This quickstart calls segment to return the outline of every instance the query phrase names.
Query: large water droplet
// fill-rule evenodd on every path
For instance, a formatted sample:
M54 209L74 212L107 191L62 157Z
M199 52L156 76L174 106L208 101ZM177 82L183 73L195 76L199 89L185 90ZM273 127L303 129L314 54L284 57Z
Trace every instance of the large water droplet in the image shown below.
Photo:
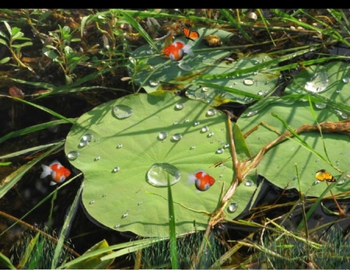
M231 203L228 207L228 209L227 209L229 213L233 213L237 210L238 206L238 204L236 203Z
M253 181L249 180L245 182L245 186L248 186L249 187L253 185Z
M149 80L149 85L153 87L155 87L159 85L161 83L159 81L155 80Z
M334 109L334 112L343 119L348 119L348 115L345 113L337 109Z
M218 154L222 154L224 151L224 149L222 148L220 148L216 150L217 155Z
M84 134L82 137L82 141L86 141L89 142L95 137L91 134Z
M133 110L129 106L123 105L116 105L113 109L114 114L117 118L121 119L129 117L133 114Z
M175 106L175 107L177 110L181 110L185 107L184 103L177 103Z
M245 115L248 117L250 117L256 115L258 112L258 110L254 110L249 112Z
M208 116L212 116L216 115L216 110L214 109L209 109L206 114Z
M173 135L172 138L173 141L177 141L181 140L183 136L181 135L183 134L177 133Z
M74 160L80 155L79 152L75 151L72 151L67 154L67 158L70 160Z
M170 185L173 185L179 181L181 177L181 174L179 170L174 166L170 164L166 163L156 163L151 166L147 173L147 179L148 183L154 186L161 187L169 186L168 185L168 177L169 179Z
M120 167L116 167L114 168L113 168L112 172L115 173L119 171L120 171Z
M160 132L158 136L158 139L163 140L168 136L168 133L166 132Z
M245 79L243 80L243 84L244 84L248 86L250 86L254 84L254 80L252 79Z
M311 79L307 82L306 83L304 87L307 90L315 93L319 93L325 91L327 87L329 82L327 73L325 70L321 70L321 71L315 73Z
M84 147L88 145L89 143L89 141L81 140L79 144L79 147Z
M326 108L327 104L326 106L326 103L315 103L315 107L319 109L323 109Z
M350 82L350 78L349 77L345 77L341 80L345 83L349 83Z
M204 133L208 131L209 131L209 127L207 126L201 128L201 132Z

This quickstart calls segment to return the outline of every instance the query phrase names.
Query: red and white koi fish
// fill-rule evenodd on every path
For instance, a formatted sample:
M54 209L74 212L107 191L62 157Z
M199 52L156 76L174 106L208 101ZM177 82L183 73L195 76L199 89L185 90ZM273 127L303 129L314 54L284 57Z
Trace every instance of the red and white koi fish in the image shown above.
M198 191L205 191L209 189L215 182L215 179L208 174L204 171L202 170L200 170L193 174L189 174L188 179L188 184L192 184L194 183Z
M52 186L62 182L66 180L65 179L69 177L71 173L68 169L63 166L59 161L55 160L49 166L42 164L43 172L41 173L40 178L44 178L50 175L52 180L51 179L50 185Z
M175 61L179 61L184 57L184 53L185 53L191 56L195 56L194 55L191 49L192 46L189 44L185 44L183 41L177 40L176 39L173 43L164 49L164 53L169 56L170 59Z

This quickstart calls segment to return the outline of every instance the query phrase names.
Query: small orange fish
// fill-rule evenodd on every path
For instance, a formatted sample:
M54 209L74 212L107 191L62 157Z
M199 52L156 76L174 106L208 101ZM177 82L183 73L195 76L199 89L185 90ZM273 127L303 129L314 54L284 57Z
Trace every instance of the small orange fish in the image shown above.
M59 161L55 160L49 166L42 164L43 171L40 176L40 178L44 178L50 175L52 179L52 180L50 183L51 186L61 183L67 178L70 176L71 172L60 163Z
M164 49L164 53L169 56L170 59L175 61L179 61L183 58L184 54L185 53L191 56L195 56L194 55L191 49L191 45L190 44L186 44L182 41L178 40L175 40L173 43Z
M209 189L215 182L215 179L208 174L202 170L198 170L195 174L189 174L188 183L189 184L190 184L194 183L198 191L205 191Z

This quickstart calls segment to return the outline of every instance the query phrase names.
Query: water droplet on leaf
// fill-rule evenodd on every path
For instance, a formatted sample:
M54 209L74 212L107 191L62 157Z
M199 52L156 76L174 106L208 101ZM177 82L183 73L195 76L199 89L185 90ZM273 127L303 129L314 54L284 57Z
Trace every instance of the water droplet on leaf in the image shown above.
M216 110L214 109L209 109L206 114L208 116L212 116L216 115Z
M94 158L94 161L96 161L100 160L100 156L98 156Z
M158 86L160 82L159 81L149 80L149 85L154 87Z
M306 83L304 87L307 90L315 93L319 93L325 91L327 87L329 82L327 73L325 70L321 70L321 71L315 73L311 79L307 82Z
M160 140L164 140L168 135L168 133L166 132L160 132L158 136L158 137Z
M123 147L123 144L118 144L117 147L117 149L119 149Z
M326 103L315 103L315 107L319 109L323 109L326 108L327 104L326 106Z
M90 142L94 137L92 134L86 134L82 136L82 141L86 141Z
M133 113L133 109L128 106L124 105L116 105L113 109L114 114L117 118L122 119L130 117Z
M181 174L179 170L174 166L170 164L166 163L154 163L150 168L147 173L147 182L152 185L155 186L160 187L164 187L168 186L168 177L169 179L170 185L173 185L179 181L181 177Z
M350 78L346 77L345 77L341 80L345 83L349 83L350 82Z
M194 124L194 126L196 126L200 124L200 122L199 121L195 121Z
M243 80L243 84L244 84L248 86L250 86L254 84L254 80L252 79L245 79Z
M181 140L183 136L181 135L183 134L177 133L173 135L172 138L173 141L177 141Z
M228 209L227 209L229 213L233 213L237 210L238 206L238 204L236 203L231 203L228 207Z
M216 150L217 155L218 154L222 154L224 151L224 149L222 148L220 148Z
M204 133L208 131L209 131L209 127L207 126L201 128L201 132Z
M75 151L72 151L67 154L67 158L70 160L74 160L80 155L79 152Z
M88 203L90 204L94 204L95 202L96 201L92 200Z
M179 103L175 105L175 107L177 110L181 110L185 107L184 103Z
M120 169L120 167L116 167L114 168L113 168L112 172L114 173L119 171Z
M253 181L249 180L245 182L245 186L248 186L249 187L253 185Z
M190 150L196 149L195 148L194 144L193 146L190 147Z
M258 110L254 110L249 112L245 115L248 117L250 117L256 115L258 112Z
M212 137L214 134L214 132L209 132L207 136L210 137Z
M89 143L89 141L82 140L81 142L80 140L79 147L84 147L88 145Z

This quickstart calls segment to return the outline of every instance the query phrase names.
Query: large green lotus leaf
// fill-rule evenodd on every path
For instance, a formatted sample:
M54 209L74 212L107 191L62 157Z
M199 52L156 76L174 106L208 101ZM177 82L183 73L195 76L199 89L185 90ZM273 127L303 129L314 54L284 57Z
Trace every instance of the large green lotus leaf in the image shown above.
M310 196L320 196L326 187L326 183L322 182L315 185L315 172L321 169L325 169L336 178L340 178L340 173L313 153L294 141L287 140L274 147L265 154L261 162L257 168L257 173L263 176L281 188L298 188L298 181L296 175L296 165L300 174L301 186L302 191ZM268 98L250 107L245 114L236 122L244 134L249 131L255 126L264 122L282 134L286 129L280 120L270 114L275 113L287 122L291 128L295 129L305 124L316 124L310 110L309 103L292 99ZM336 166L343 171L348 171L350 162L350 146L348 136L334 133L324 133L323 136L326 149L331 162ZM258 129L251 133L247 138L246 142L253 156L265 145L279 136L267 126L259 125ZM326 156L323 145L323 140L318 132L300 133L300 137L316 151L322 155ZM342 120L334 111L326 107L322 110L315 108L316 117L318 122L329 121L338 121ZM336 192L342 192L350 188L349 181L342 181L345 179L339 179L335 188Z
M189 89L187 92L189 98L198 99L202 100L214 106L233 101L245 104L250 103L267 95L274 90L279 76L279 72L270 72L269 67L245 74L237 76L228 76L224 78L211 78L214 76L254 67L256 65L271 60L269 56L265 54L249 57L243 57L237 61L229 63L222 60L231 54L231 51L224 47L208 48L200 38L195 41L189 41L183 37L178 39L192 45L192 49L195 54L194 58L186 54L181 63L163 58L158 54L155 55L148 45L141 46L133 52L128 66L135 83L142 86L149 93L160 89L173 90ZM202 38L207 35L218 35L225 43L232 34L226 31L215 29L209 29L201 28L197 30ZM180 85L166 84L174 79L179 83L184 82ZM201 79L201 75L209 76L206 80ZM163 46L163 42L159 42L159 47Z
M323 101L328 105L336 105L334 108L338 110L338 114L344 118L347 118L346 111L349 111L350 107L350 68L348 64L349 63L337 61L338 62L331 62L324 65L318 65L310 66L299 72L293 81L286 89L285 93L288 94L297 93L304 94L311 93L314 88L314 92L324 98ZM346 114L341 114L342 112Z
M205 229L209 218L205 213L213 212L217 208L223 184L227 190L233 178L231 151L227 144L229 140L226 115L204 103L176 96L170 93L161 93L156 94L133 94L98 106L80 117L67 136L65 151L70 162L84 173L85 179L82 201L87 213L95 221L107 227L120 231L131 231L142 236L164 236L169 234L168 217L167 186L153 186L148 182L147 173L155 163L166 163L176 167L181 176L180 180L172 186L172 190L176 217L176 232L181 234ZM229 218L234 218L245 209L256 187L256 180L252 176L240 185L231 202L238 205L237 210L226 209L226 213ZM194 184L188 185L188 174L192 174L199 170L204 170L216 179L215 183L208 191L198 192ZM113 113L116 106L123 111L134 110L130 117L120 119ZM161 132L167 132L168 136L163 140L158 137ZM181 134L183 138L177 141L171 137ZM76 153L80 154L75 160Z

